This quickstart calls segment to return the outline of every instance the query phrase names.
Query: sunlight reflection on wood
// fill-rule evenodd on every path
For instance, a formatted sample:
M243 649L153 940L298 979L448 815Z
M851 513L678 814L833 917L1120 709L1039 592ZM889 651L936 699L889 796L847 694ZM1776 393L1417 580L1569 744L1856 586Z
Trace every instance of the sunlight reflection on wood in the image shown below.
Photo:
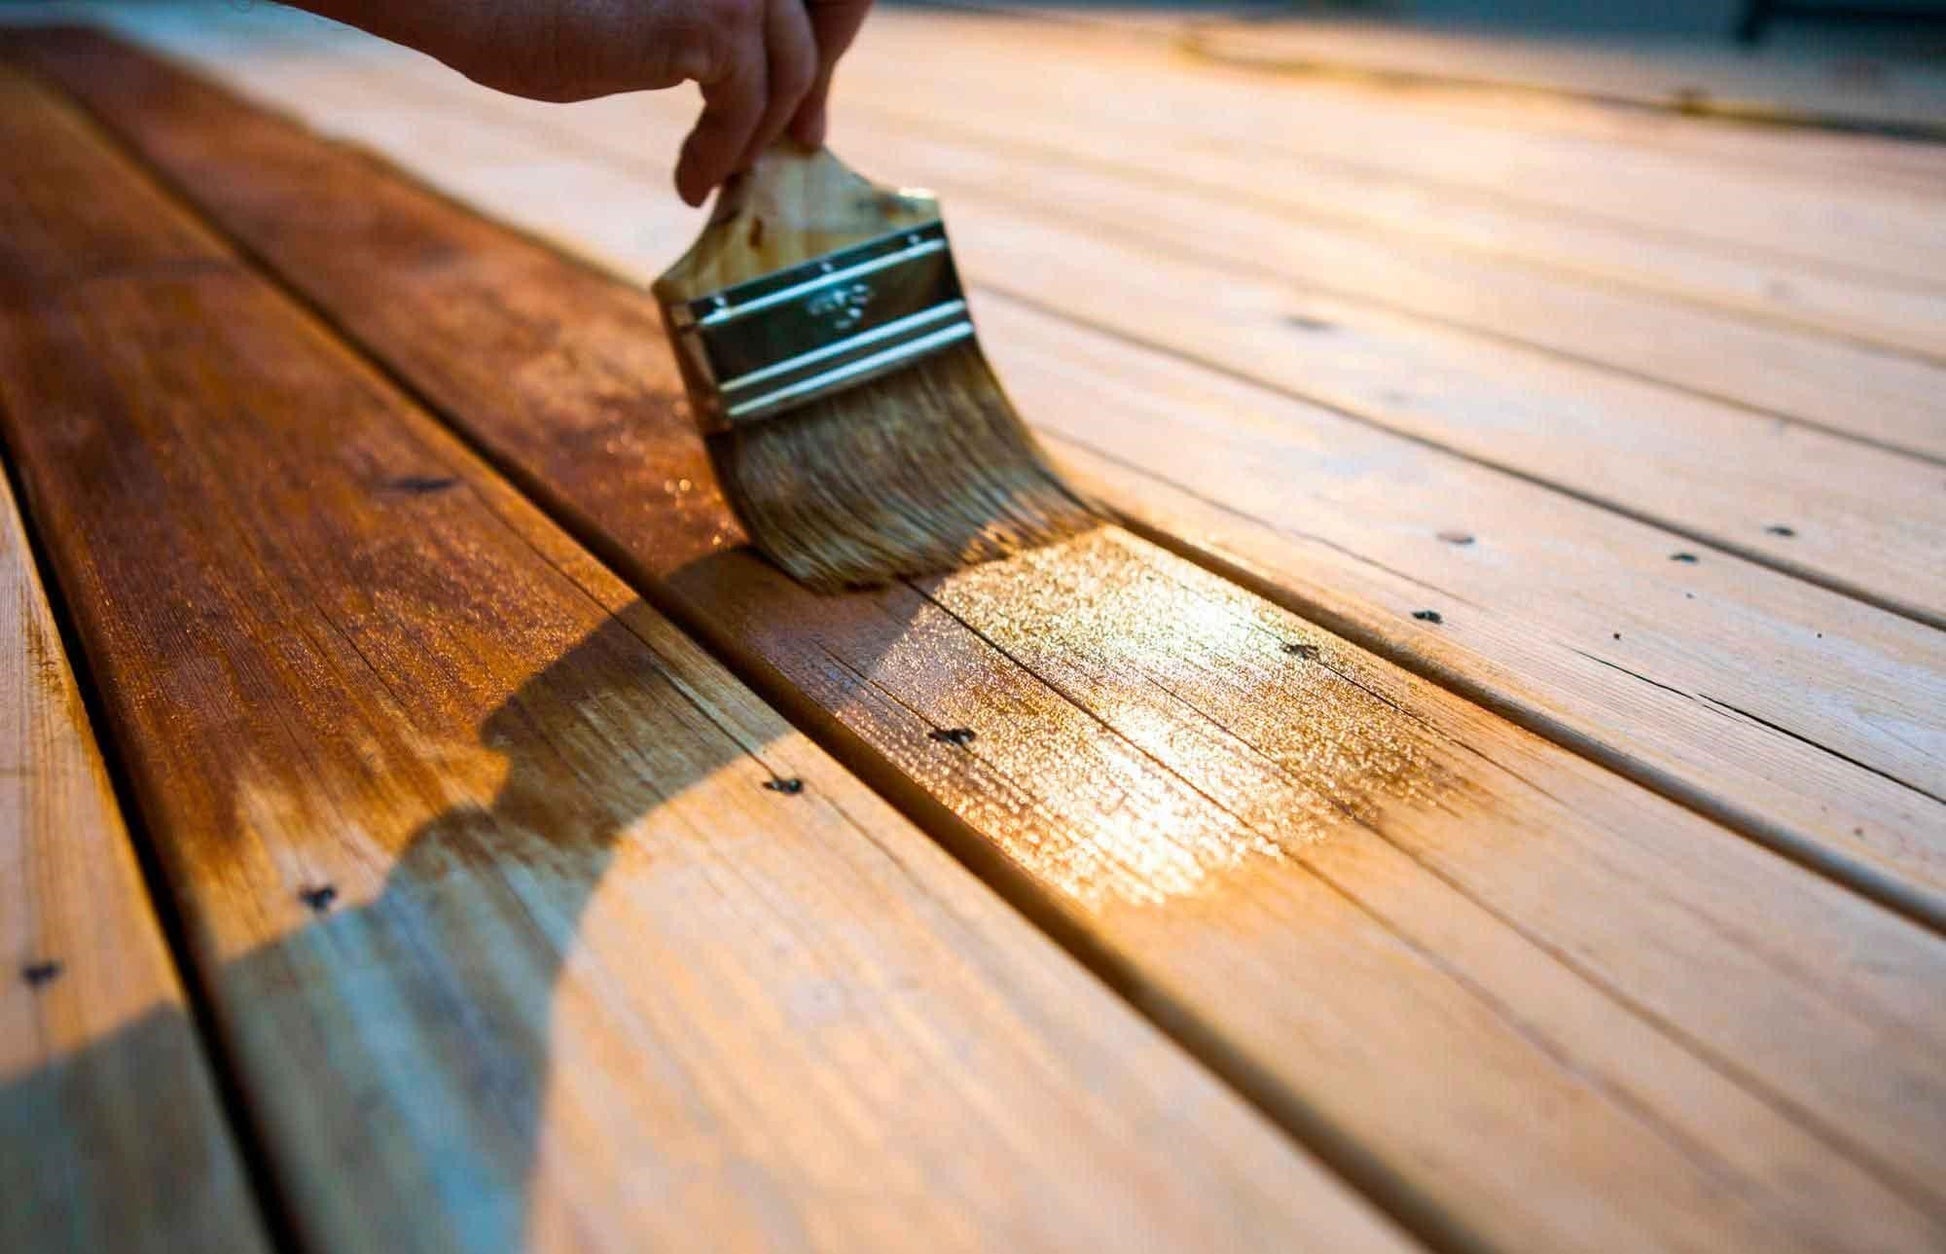
M1349 823L1376 826L1389 806L1435 806L1459 784L1457 778L1426 755L1417 738L1402 732L1398 713L1358 685L1356 652L1321 631L1263 603L1206 592L1198 572L1110 528L1048 549L924 584L928 597L1099 720L1103 731L1192 785L1179 794L1151 788L1152 771L1107 775L1090 765L1060 766L1062 790L1095 798L1094 808L1114 818L1079 835L1035 822L1005 826L1008 854L1085 906L1121 901L1154 905L1204 889L1216 875L1256 859L1280 860ZM920 630L905 637L880 660L880 676L893 682L907 669L940 669ZM1005 734L1018 740L1036 735L1031 720L1008 721Z

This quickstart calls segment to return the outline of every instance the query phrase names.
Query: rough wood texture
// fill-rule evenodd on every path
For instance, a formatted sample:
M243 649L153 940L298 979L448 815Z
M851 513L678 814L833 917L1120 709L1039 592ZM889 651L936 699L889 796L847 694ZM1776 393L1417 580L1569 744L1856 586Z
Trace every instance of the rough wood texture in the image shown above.
M0 1230L0 1249L35 1252L253 1250L266 1248L239 1160L76 688L8 486L0 479L0 896ZM17 143L14 95L0 84L0 143ZM0 269L0 311L12 311L20 294L10 269ZM32 192L7 178L0 195L15 202Z
M1946 517L1939 504L1937 464L1807 426L1386 307L1388 300L1415 286L1383 249L1319 247L1310 262L1326 271L1357 268L1360 255L1383 263L1344 295L1278 279L1239 259L1210 261L1207 224L1241 218L1237 258L1307 234L1264 210L1226 208L1173 193L1115 194L1113 181L1051 165L1007 194L1021 172L1010 154L853 125L861 158L944 186L963 270L974 283L1250 378L1522 476L1531 477L1936 626L1946 622ZM382 146L455 193L586 251L662 266L657 224L691 230L640 141L646 131L672 142L684 124L680 102L599 102L565 111L494 96L421 66L362 73L335 63L223 61L224 70L334 130ZM1893 360L1895 404L1868 402L1860 385L1844 411L1870 424L1901 412L1900 430L1930 446L1944 431L1928 363ZM1793 375L1795 354L1771 346L1756 367L1741 362L1749 337L1726 319L1727 338L1715 345L1725 370L1778 378ZM1155 218L1150 201L1176 205L1174 235L1128 238L1117 217ZM1623 319L1612 338L1659 344L1667 327L1651 315ZM1583 301L1557 301L1547 322L1571 322L1584 303L1597 316L1618 303L1596 286ZM1487 307L1493 286L1447 287L1450 298ZM1507 284L1515 292L1534 281L1515 271ZM1684 349L1702 369L1710 354Z
M681 391L649 302L194 83L90 40L40 45L52 65L268 262L491 451L504 466L883 788L897 796L1270 1110L1423 1230L1447 1241L1541 1248L1924 1248L1939 1241L1946 1158L1936 1066L1946 948L1931 934L1118 531L958 576L868 596L816 598L736 552L675 402Z
M1401 1249L1392 1229L875 797L766 709L317 325L224 250L68 112L7 81L8 159L33 193L0 199L0 267L8 292L0 351L7 424L108 706L300 1235L323 1249L640 1248L708 1241L726 1248L963 1248L1125 1248L1136 1244ZM468 272L468 256L419 254L428 271Z
M1931 714L1943 701L1940 633L1516 478L1003 300L985 304L987 336L1032 419L1123 464L1090 486L1120 508L1267 581L1300 612L1310 607L1570 744L1936 925L1946 925L1941 879L1943 746ZM693 227L657 175L577 162L558 128L541 136L472 118L551 112L477 92L435 112L397 88L402 74L334 76L335 63L311 52L271 64L267 80L337 125L383 140L450 188L645 279ZM1923 535L1938 512L1925 494L1932 473L1911 478L1906 518L1865 492L1849 506L1845 560L1912 587L1913 546L1897 541L1900 527ZM1045 282L1053 299L1093 284L1049 246L1034 266L991 268L1003 281L1065 271L1075 283ZM1758 477L1864 473L1841 456L1799 463L1795 454L1753 468ZM120 111L138 143L169 144L169 112L152 105ZM1346 331L1305 332L1319 369L1342 369ZM1156 284L1157 299L1122 317L1129 326L1197 322L1170 314L1167 284ZM1711 462L1676 486L1736 497ZM1777 500L1800 512L1810 489L1788 481L1738 510ZM1587 428L1622 449L1631 437L1598 420ZM1219 344L1239 326L1216 318L1205 338ZM1490 416L1479 434L1498 448L1508 443ZM1557 416L1536 412L1535 449ZM1382 394L1392 386L1383 373L1357 385ZM1170 263L1130 256L1135 273ZM1471 535L1475 545L1454 545L1440 533ZM967 231L978 255L988 230ZM181 136L161 153L183 157ZM1873 464L1900 460L1864 449ZM1804 537L1766 537L1780 548Z

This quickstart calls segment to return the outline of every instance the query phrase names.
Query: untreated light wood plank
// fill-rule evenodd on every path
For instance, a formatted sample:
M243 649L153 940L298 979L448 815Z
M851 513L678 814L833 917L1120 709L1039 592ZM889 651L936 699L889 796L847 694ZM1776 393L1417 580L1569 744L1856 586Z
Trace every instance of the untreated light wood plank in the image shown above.
M1431 114L1508 129L1570 134L1770 168L1788 168L1823 182L1834 176L1877 176L1894 185L1937 190L1946 165L1938 147L1871 131L1799 126L1754 126L1693 111L1677 114L1560 92L1544 97L1517 90L1497 90L1486 82L1448 83L1430 80L1382 83L1370 77L1281 73L1273 64L1261 72L1285 94L1356 100L1362 108L1409 117ZM1130 46L1172 50L1178 70L1191 70L1211 59L1199 55L1192 34L1200 30L1243 27L1274 14L1222 15L1179 11L1024 5L1003 0L964 0L944 8L954 12L978 10L991 22L1003 16L1029 40L1050 20L1086 29L1092 40L1119 51ZM1902 69L1925 70L1909 58L1844 58L1825 66L1832 83L1868 91ZM1775 59L1761 51L1749 65L1760 76L1773 66L1811 63L1799 53L1782 48ZM1595 50L1610 46L1602 40L1561 33L1563 45ZM1387 29L1411 31L1411 27L1392 24ZM1692 46L1710 52L1706 42Z
M1570 35L1411 29L1398 24L1216 20L1195 24L1185 35L1193 50L1240 66L1293 73L1368 75L1383 81L1451 83L1603 100L1636 106L1786 125L1899 133L1937 140L1946 138L1946 74L1912 59L1778 52L1763 56L1696 38L1595 39Z
M0 479L0 873L0 1124L0 1249L35 1252L230 1250L244 1252L267 1248L240 1160L94 739L9 487ZM6 172L0 182L9 200L29 195Z
M1286 83L1285 90L1322 91L1386 111L1414 116L1426 113L1493 129L1570 136L1705 161L1709 164L1767 176L1783 175L1812 186L1880 187L1933 197L1946 190L1946 146L1884 135L1800 127L1755 126L1696 114L1675 115L1562 96L1542 102L1529 95L1467 86L1416 85L1401 91L1348 81Z
M899 72L887 59L864 61L865 72L847 76L840 104L847 118L881 118L919 127L936 139L963 138L1157 182L1154 169L1166 166L1168 187L1236 205L1270 207L1307 232L1322 227L1363 238L1418 253L1439 250L1488 259L1517 286L1526 271L1558 280L1597 282L1618 292L1677 301L1939 359L1946 354L1946 291L1875 281L1787 260L1740 255L1711 245L1490 199L1449 196L1405 177L1341 169L1312 157L1270 159L1232 146L1158 137L1148 128L1124 123L1111 113L1078 116L1036 101L999 97L948 107L930 100L917 108L887 89ZM1367 295L1391 297L1390 289L1376 288Z
M1495 130L1570 136L1705 161L1712 165L1769 175L1785 174L1811 186L1880 186L1934 196L1946 189L1946 149L1881 133L1816 127L1751 125L1695 112L1677 113L1618 105L1614 102L1564 94L1541 97L1520 90L1502 91L1482 83L1452 84L1425 81L1408 84L1379 84L1367 79L1288 75L1268 66L1261 77L1266 86L1301 98L1319 94L1405 119L1427 115ZM1182 71L1197 72L1192 62L1202 60L1181 23L1146 37L1151 44L1167 43L1188 56L1176 63ZM1862 88L1875 70L1890 68L1867 57L1846 66Z
M1789 258L1900 283L1946 284L1946 236L1939 230L1932 198L1874 185L1821 185L1713 163L1707 157L1624 148L1596 139L1463 123L1419 111L1375 107L1369 95L1294 92L1274 77L1158 55L1152 44L1126 41L1106 46L1098 33L1050 24L972 15L914 14L879 21L873 29L882 50L927 65L926 81L966 82L965 66L989 67L979 98L1007 95L1049 98L1090 116L1107 107L1163 137L1195 137L1273 160L1288 156L1325 159L1349 169L1404 175L1447 196L1505 201L1709 243L1732 254Z
M1636 238L1617 239L1558 218L1517 222L1523 241L1540 237L1542 248L1510 251L1500 243L1516 225L1446 205L1427 192L1373 199L1391 208L1377 224L1321 203L1317 177L1307 168L1192 140L1140 142L1147 130L1108 114L1068 116L1051 129L1028 121L1051 112L1052 101L1029 99L978 109L964 105L964 85L931 85L915 100L889 92L894 72L883 66L846 99L852 148L870 150L888 129L919 150L911 159L932 182L1033 198L1047 209L1099 216L1130 234L1270 271L1309 287L1403 311L1851 434L1934 454L1946 453L1946 441L1924 421L1922 401L1946 357L1946 293L1850 282L1809 269L1775 268ZM1010 178L998 180L961 152L970 140L1011 165ZM1680 265L1681 282L1666 282L1641 272L1663 261ZM1525 253L1559 258L1552 267L1536 267Z
M1922 1248L1940 1239L1933 1167L1946 1163L1933 1067L1946 948L1932 935L1112 527L1071 546L880 594L818 599L723 542L728 536L650 302L285 125L125 52L76 39L40 47L53 65L200 202L754 681L956 846L1112 973L1119 986L1344 1169L1441 1240L1549 1248L1645 1246Z
M1404 1248L1390 1226L719 668L51 99L6 77L0 131L16 171L40 192L0 200L0 399L90 656L301 1237L323 1248L636 1248L687 1244L836 1249L1129 1247Z
M1064 215L990 192L1010 177L1006 157L963 148L944 161L932 141L866 132L864 151L885 164L864 167L942 176L963 270L983 285L1254 378L1401 432L1570 491L1935 625L1946 623L1946 518L1940 506L1938 465L1425 320L1125 238L1083 217L1089 195ZM625 124L616 104L569 110L492 97L447 75L338 73L326 64L224 69L325 124L379 145L452 191L597 255L653 268L668 261L661 224L680 235L690 217L666 190L661 168L640 153L644 132L673 140L685 123L675 102L631 108ZM1927 393L1913 402L1920 429L1946 429L1923 419L1934 402Z

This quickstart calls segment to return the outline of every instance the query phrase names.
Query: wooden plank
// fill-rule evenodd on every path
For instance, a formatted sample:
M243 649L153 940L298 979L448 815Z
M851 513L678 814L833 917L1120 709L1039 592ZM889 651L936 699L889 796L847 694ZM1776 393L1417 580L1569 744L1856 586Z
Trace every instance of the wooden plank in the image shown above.
M1685 113L1787 125L1891 133L1936 140L1946 137L1946 74L1915 60L1777 53L1754 58L1748 50L1668 38L1602 39L1425 29L1372 23L1214 20L1195 24L1190 33L1196 50L1241 66L1288 72L1371 76L1383 81L1424 81L1571 96Z
M1114 105L1064 99L1054 108L1045 100L993 92L991 65L963 69L948 57L914 82L908 68L916 56L937 56L937 45L882 49L881 22L874 22L849 62L840 88L849 152L861 119L899 122L935 139L958 138L1107 170L1126 171L1154 183L1153 167L1166 166L1168 184L1224 201L1269 205L1286 214L1397 244L1419 241L1518 264L1511 282L1521 283L1526 268L1601 283L1938 358L1946 352L1946 292L1868 281L1804 265L1745 257L1704 245L1498 201L1435 193L1421 183L1369 171L1348 171L1311 158L1283 157L1275 161L1200 137L1172 139L1167 128L1122 119ZM186 29L168 22L168 10L138 10L123 17L138 31L166 45L231 61L247 47L251 64L231 65L230 73L269 84L286 65L302 77L319 45L315 22L294 30L267 10ZM419 59L383 46L333 43L333 50L398 74ZM916 109L907 99L936 78L952 86ZM1911 437L1942 448L1932 427ZM604 113L603 105L572 110L575 115ZM636 120L618 116L613 124L625 132ZM1851 413L1853 418L1881 425L1885 418ZM998 185L1035 184L1030 178L1009 178ZM1759 377L1753 386L1778 386Z
M930 138L970 137L1017 154L1041 153L1092 169L1125 171L1150 184L1205 194L1213 216L1225 205L1271 205L1299 230L1348 229L1410 252L1433 245L1491 259L1498 279L1517 288L1551 276L1628 287L1665 305L1669 296L1722 311L1939 358L1946 352L1946 290L1853 277L1805 264L1764 257L1505 200L1460 194L1388 171L1352 168L1307 153L1275 155L1197 132L1193 116L1164 123L1127 115L1118 96L1024 86L1015 92L994 91L995 63L959 52L942 58L935 43L924 74L913 76L907 67L927 55L925 46L883 48L870 34L849 67L838 102L851 127L860 116L897 119ZM1610 344L1601 336L1582 336L1572 351L1596 359L1655 361L1654 349L1680 349L1674 331L1646 345ZM1129 71L1135 81L1183 76L1180 63L1160 63ZM1765 404L1783 394L1758 375L1737 382ZM1573 336L1580 321L1563 326L1527 323L1545 336ZM1038 187L1039 177L1026 171L996 186ZM1364 288L1369 296L1415 295L1386 284ZM1224 238L1213 220L1192 239ZM1463 316L1490 313L1461 304L1451 307ZM1278 101L1275 82L1259 93Z
M1885 136L1790 127L1755 126L1693 114L1674 115L1559 96L1541 103L1531 95L1418 84L1403 91L1385 88L1375 96L1383 108L1432 113L1479 126L1573 136L1682 156L1764 175L1787 175L1813 185L1875 186L1927 196L1946 192L1946 153L1941 146ZM1370 101L1375 95L1365 83L1307 83L1303 86Z
M1938 842L1946 807L1937 795L1946 772L1946 639L1941 633L1523 482L1003 300L987 300L977 310L1011 394L1089 490L1170 543L1226 567L1294 610L1310 613L1620 771L1940 924L1936 876L1905 858ZM1442 616L1435 624L1414 617L1430 607ZM1906 873L1932 883L1915 894Z
M1022 904L1095 953L1127 993L1420 1229L1448 1243L1571 1249L1693 1244L1725 1248L1924 1247L1942 1236L1931 1182L1943 1157L1934 1070L1946 949L1936 937L1114 528L1058 550L878 594L818 599L741 552L716 552L721 522L650 301L468 215L451 204L123 49L79 39L38 45L46 64L284 276L463 427L556 512L881 786L902 795L969 858L994 858L1021 878Z
M1265 461L1263 441L1241 450L1236 423L1205 432L1195 473L1183 476L1182 409L1216 416L1246 395L1254 405L1276 404L1257 390L1229 385L1208 401L1209 375L1101 344L1103 339L1013 307L995 343L1018 346L1032 400L1027 413L1150 470L1189 483L1235 485L1282 529L1331 530L1387 563L1418 566L1436 588L1468 554L1436 542L1441 523L1419 517L1416 547L1401 550L1381 526L1346 535L1374 508L1401 512L1375 503L1395 493L1470 502L1474 529L1493 519L1496 545L1535 536L1522 554L1547 553L1550 569L1515 574L1500 586L1498 601L1509 609L1487 630L1476 614L1436 628L1411 619L1427 590L1391 587L1387 633L1421 664L1448 651L1455 633L1495 642L1500 657L1488 667L1477 652L1437 663L1448 678L1475 678L1474 690L1523 711L1568 744L1610 746L1603 758L1814 861L1851 869L1875 890L1938 921L1937 901L1918 899L1882 870L1937 844L1945 769L1931 713L1942 699L1940 637L1829 596L1713 554L1704 600L1692 605L1693 587L1669 581L1669 556L1697 546L1473 468L1454 464L1452 481L1429 494L1417 479L1428 463L1453 464L1306 406L1278 403L1278 415L1302 414L1325 429L1297 437L1302 447L1329 445L1334 479L1352 481L1408 458L1411 471L1369 483L1324 521L1317 501L1293 494L1293 466ZM607 187L565 167L570 148L556 141L545 178L521 159L523 145L504 128L475 134L387 103L385 109L417 143L416 156L454 174L490 159L508 163L510 176L485 188L493 199L523 183L537 191L531 225L614 259L642 259L637 276L653 273L658 261L642 248L645 187L617 188L624 204L602 204ZM1915 592L1929 618L1946 543L1935 473L1872 454L1851 462L1837 445L1838 462L1865 484L1901 483L1903 508L1876 508L1862 497L1852 503L1849 552L1829 559L1860 564L1859 549L1884 549L1878 590L1884 600ZM1125 221L1145 211L1138 197L1105 198L1098 180L1064 187L1061 169L963 149L927 161L932 145L853 127L883 168L941 177L965 194L1009 182ZM1002 242L984 273L1005 285L1016 271L1036 277L1031 293L1058 308L1065 289L1097 289L1104 283L1072 271L1046 281L1063 252L1087 248L1077 231L1026 260ZM1208 534L1207 522L1185 529L1182 510L1155 511L1150 483L1113 485L1113 477L1095 486L1163 530ZM1779 456L1759 468L1786 479L1754 502L1803 510L1804 473ZM1132 331L1169 318L1170 283L1159 283L1118 322ZM1357 600L1329 595L1334 582L1346 576L1334 563L1299 604L1334 601L1343 615ZM1074 396L1078 376L1146 382L1117 388L1111 398ZM1290 549L1287 537L1272 535L1248 546L1259 570ZM1536 701L1534 682L1565 669L1573 686ZM1279 239L1277 221L1266 217L1237 241ZM310 99L343 101L346 91L310 79ZM1132 254L1103 274L1138 272L1148 263ZM1220 333L1233 327L1213 301L1208 321ZM1495 598L1468 572L1467 599ZM1093 343L1092 368L1062 368ZM1177 291L1208 291L1224 286L1215 275ZM961 250L978 249L982 231L961 231ZM1735 420L1710 429L1713 440L1735 436ZM510 101L503 114L519 118L537 113ZM1679 692L1644 683L1629 671L1650 674ZM1936 886L1937 869L1916 869L1921 882ZM1618 455L1628 447L1628 431L1612 433ZM1535 614L1536 598L1552 602L1552 616ZM460 148L428 152L425 145L458 141ZM581 194L563 198L558 189L569 181ZM1565 547L1585 527L1586 547ZM1506 631L1522 632L1521 643L1499 641ZM642 134L638 109L626 135ZM360 74L369 94L384 86ZM630 229L602 235L607 221ZM1618 630L1629 645L1612 649Z
M973 132L1012 167L1010 178L979 177L989 193L1011 189L1051 208L1069 206L1130 230L1162 235L1177 249L1216 251L1253 269L1267 267L1334 294L1369 300L1874 439L1946 455L1937 402L1942 372L1923 363L1735 316L1485 258L1455 257L1387 232L1375 241L1336 225L1304 220L1316 197L1313 172L1244 148L1225 149L1199 116L1178 119L1162 131L1120 109L1116 96L1071 98L1031 80L994 100L971 96L980 71L995 68L958 48L896 96L887 89L923 52L903 46L845 81L858 98L840 97L850 116L895 110L911 137L940 149L939 118ZM1885 294L1878 330L1936 359L1946 356L1946 294L1875 286L1865 292ZM1848 311L1871 304L1857 289L1830 293L1816 275L1764 274L1761 266L1726 267L1719 256L1711 270L1731 272L1743 306L1789 313L1808 289L1814 303L1840 301ZM1444 222L1453 213L1422 193L1411 210L1393 217ZM1139 64L1129 68L1136 81L1174 80ZM1835 211L1847 189L1827 187ZM860 138L851 143L869 152L876 138ZM1945 196L1912 201L1938 209ZM1037 122L1051 113L1057 119L1051 131Z
M0 1206L0 1249L24 1251L260 1250L267 1248L238 1155L88 722L8 484L0 480L0 795L0 951L7 963L0 989ZM9 198L32 193L9 185Z
M0 201L6 301L0 367L7 422L166 864L301 1237L323 1248L637 1248L695 1240L769 1247L867 1248L1132 1245L1402 1249L1388 1225L712 662L49 98L8 77L0 123L15 172L42 192Z
M1433 627L1412 618L1426 591L1393 590L1388 636L1395 650L1449 678L1491 677L1469 689L1577 748L1606 746L1601 758L1935 923L1944 922L1939 895L1939 736L1926 730L1938 685L1938 636L1729 560L1722 569L1728 590L1691 605L1687 588L1660 579L1643 588L1637 558L1616 559L1637 544L1649 545L1656 571L1666 575L1669 554L1699 547L1532 488L1514 488L1511 500L1475 505L1470 526L1505 517L1495 544L1506 542L1532 517L1573 516L1592 532L1583 546L1568 550L1562 538L1536 546L1558 570L1512 571L1499 593L1504 627L1486 634L1476 613ZM422 107L402 108L366 74L348 84L299 59L275 66L273 80L345 123L343 102L352 91L369 102L378 133L457 193L511 212L524 224L647 278L660 270L692 218L656 180L590 167L551 134L547 143ZM1198 407L1180 367L1158 384L1160 410L1114 413L1126 400L1073 397L1071 369L1028 413L1165 475L1183 465L1169 404ZM1314 508L1289 513L1291 465L1263 466L1261 448L1224 460L1241 436L1233 429L1207 439L1198 472L1206 481L1263 485L1247 498L1277 526L1318 530ZM1397 491L1416 492L1429 451L1340 419L1315 438L1342 450L1324 464L1340 477L1406 460ZM1353 548L1378 549L1386 566L1417 565L1434 588L1451 582L1450 549L1433 558L1396 551L1397 522L1375 521L1374 534L1344 536ZM1912 519L1868 518L1865 501L1854 505L1858 543L1873 544L1880 532L1927 526L1916 484ZM1457 463L1454 500L1473 500L1484 483L1506 492L1512 477ZM1441 655L1442 643L1484 637L1499 654L1456 665ZM1370 483L1335 519L1341 527L1374 510L1384 482ZM1754 667L1743 660L1755 638L1751 616L1778 621ZM1759 609L1738 608L1723 618L1724 594L1740 600L1752 577L1764 584ZM1094 378L1158 370L1127 350ZM1570 688L1537 702L1530 685L1565 666ZM1143 515L1154 494L1143 483L1112 496ZM1637 588L1625 614L1612 601L1622 587ZM1422 546L1447 525L1416 523ZM978 231L960 236L961 251L979 252ZM1340 625L1367 633L1371 620L1339 617ZM1625 656L1612 653L1617 629L1632 642ZM1629 669L1682 691L1644 687ZM1630 715L1646 699L1658 713L1651 720ZM1044 327L1030 331L1022 355L1030 358ZM1283 401L1280 412L1310 415L1316 409ZM1284 569L1285 589L1307 581L1293 569ZM1476 607L1492 593L1483 586L1466 593ZM1692 701L1682 694L1698 692L1729 706ZM1269 551L1282 555L1291 547L1274 536ZM1656 648L1673 623L1684 630ZM1249 549L1261 569L1264 545Z
M929 141L880 138L864 168L962 174L948 198L963 269L984 285L1251 377L1572 492L1933 625L1946 624L1946 514L1938 506L1939 472L1933 465L1801 427L1386 311L1114 238L1114 232L995 198L983 188L1006 177L1007 158L962 149L948 167L926 159ZM673 112L636 108L624 127L597 109L561 110L446 88L423 99L363 72L340 76L282 66L252 80L314 116L384 146L455 192L605 257L667 264L654 223L690 220L663 188L662 169L637 155L642 135L680 126ZM576 148L613 169L613 178L589 171ZM524 119L525 134L488 120ZM563 231L563 215L578 207L573 231ZM593 206L628 202L625 213ZM557 192L572 178L575 196Z
M1903 194L1877 185L1807 187L1802 181L1730 168L1681 154L1624 149L1598 140L1464 124L1419 110L1376 108L1370 94L1297 93L1272 76L1198 64L1193 75L1160 70L1190 64L1132 40L1107 46L1097 33L1051 24L969 15L887 15L873 24L877 48L927 68L910 82L960 82L981 103L1010 94L1050 99L1090 117L1105 109L1147 128L1152 143L1173 135L1256 154L1266 161L1295 157L1324 159L1345 168L1406 176L1447 196L1505 201L1545 208L1571 218L1619 223L1712 244L1737 255L1785 257L1903 284L1946 285L1946 233L1940 232L1934 196ZM977 82L964 72L972 64L991 67Z
M1225 270L1247 276L1278 276L1295 290L1409 315L1814 426L1926 455L1946 457L1946 424L1940 401L1946 382L1946 297L1903 301L1894 293L1877 317L1906 326L1935 360L1927 361L1833 338L1822 331L1784 327L1577 277L1559 277L1489 258L1468 257L1305 220L1279 199L1224 192L1224 182L1185 187L1168 151L1109 167L1004 141L975 144L940 140L935 129L909 114L892 126L853 124L850 138L863 155L963 196L980 196L1067 220L1094 223L1142 246L1220 263ZM1254 185L1276 184L1280 176L1263 172Z
M1692 112L1674 114L1561 93L1544 96L1518 90L1497 90L1485 83L1445 84L1431 80L1381 83L1366 77L1283 74L1268 66L1263 72L1280 84L1279 93L1358 100L1364 107L1405 116L1432 114L1496 128L1567 134L1698 156L1762 170L1788 170L1817 182L1865 179L1930 194L1941 190L1946 176L1946 149L1884 135L1796 126L1755 126ZM1187 20L1182 12L1064 9L962 0L949 8L980 10L1019 19L1054 20L1091 27L1097 37L1172 49L1181 61L1201 60L1189 36L1210 24L1228 30L1226 18L1209 12ZM1840 61L1832 71L1863 84L1888 67L1865 58ZM1747 59L1760 72L1769 63L1762 51ZM1600 48L1603 40L1576 40L1577 45ZM1239 18L1275 16L1241 11Z
M1453 198L1403 179L1352 175L1306 159L1263 160L1223 146L1147 139L1139 147L1102 142L1121 128L1112 117L1075 117L1032 103L1001 100L974 108L927 108L930 136L1004 145L1009 152L1055 156L1085 168L1119 172L1154 184L1154 168L1166 163L1168 186L1234 204L1273 208L1296 226L1314 223L1414 252L1446 250L1499 263L1494 271L1525 282L1523 271L1654 299L1659 307L1672 299L1721 312L1938 359L1946 349L1946 292L1863 280L1807 266L1739 256L1711 247L1501 203ZM878 83L863 77L839 99L848 119L877 117L915 127L919 113L871 87L890 79L891 71L880 66ZM1027 113L1044 119L1030 128L1023 124ZM1365 295L1386 297L1389 289L1375 288Z

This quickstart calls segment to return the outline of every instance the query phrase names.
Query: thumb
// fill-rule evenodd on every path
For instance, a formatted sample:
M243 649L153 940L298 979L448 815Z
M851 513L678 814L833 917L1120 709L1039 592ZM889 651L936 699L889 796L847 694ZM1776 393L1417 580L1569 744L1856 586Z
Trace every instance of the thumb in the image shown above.
M823 143L826 128L828 96L836 63L851 45L871 7L871 0L804 0L818 51L817 75L789 124L790 135L800 143L815 148Z

